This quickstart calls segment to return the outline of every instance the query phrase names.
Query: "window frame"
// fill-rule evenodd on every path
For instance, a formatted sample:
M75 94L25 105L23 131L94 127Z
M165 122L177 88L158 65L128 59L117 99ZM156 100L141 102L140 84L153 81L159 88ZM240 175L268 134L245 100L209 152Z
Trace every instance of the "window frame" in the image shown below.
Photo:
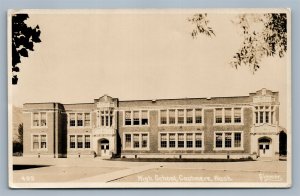
M233 125L244 125L244 106L226 106L222 107L223 106L219 107L215 107L213 110L214 116L213 114L214 121L213 119L213 124L214 126ZM235 109L237 109L240 108L241 112L240 111L241 118L241 122L235 122L235 118L234 113L235 115ZM216 113L217 109L220 109L222 114L222 122L218 123L216 123ZM226 115L224 114L226 113L225 110L227 109L231 109L231 122L225 122Z
M150 117L149 112L151 111L148 109L132 109L128 110L124 109L122 113L123 117L123 127L145 127L150 126ZM134 112L138 112L139 118L139 124L134 125ZM126 118L125 118L126 116L126 112L130 112L130 119L131 123L130 125L126 125ZM143 124L142 121L144 118L142 116L143 111L146 112L147 116L147 124Z
M216 151L231 151L240 150L244 150L244 132L242 131L214 131L213 146L213 150ZM225 147L225 137L226 133L231 133L231 147ZM216 147L216 136L217 132L219 135L221 132L222 136L222 147ZM235 147L235 133L240 133L241 135L240 141L241 145L240 147Z
M122 150L126 151L126 150L143 151L143 150L148 151L150 150L150 133L148 132L140 132L134 131L136 132L123 132L122 145ZM138 134L139 136L139 147L134 147L134 141L133 136L134 134ZM130 147L128 147L124 144L126 144L126 135L131 135L131 138ZM147 147L143 147L143 140L142 136L143 134L147 135Z
M48 128L48 113L50 112L46 111L32 111L31 114L31 128ZM38 121L39 125L35 126L33 122L34 118L34 113L38 113ZM42 113L45 113L46 119L45 118L46 122L46 125L44 126L42 126L42 120L41 116L42 118Z
M70 151L78 151L91 150L92 148L93 143L92 138L92 134L90 133L87 134L83 133L68 133L67 138L67 150ZM71 139L70 141L71 136L75 136L75 148L71 148ZM82 136L82 148L78 148L78 136ZM89 142L90 144L90 148L86 147L86 139L85 141L86 136L89 136L90 140Z
M92 112L88 111L77 112L69 111L71 112L67 112L67 127L70 129L74 129L72 128L78 129L87 128L91 128L92 126ZM74 126L70 126L70 114L74 114L75 118L75 124ZM77 115L80 114L82 115L82 126L78 126L78 122ZM88 114L89 114L90 118L89 122L89 126L86 126L85 123L85 115Z
M40 133L31 133L31 137L30 135L31 141L30 140L31 145L31 152L39 152L48 151L49 142L48 141L48 134L43 132L38 132ZM36 149L33 148L33 138L36 134L38 137L38 148ZM44 135L46 136L46 148L41 148L42 144L41 136Z
M170 108L162 108L158 109L158 126L204 126L204 108L202 107L172 107ZM161 111L166 111L164 110L168 111L166 113L166 124L162 124L161 121ZM196 123L196 111L197 109L201 111L201 123ZM187 112L188 110L192 110L192 123L187 123ZM178 117L179 119L178 110L183 110L183 123L178 123ZM174 118L174 123L170 123L170 118ZM171 116L170 114L171 112L169 111L174 111L174 116Z

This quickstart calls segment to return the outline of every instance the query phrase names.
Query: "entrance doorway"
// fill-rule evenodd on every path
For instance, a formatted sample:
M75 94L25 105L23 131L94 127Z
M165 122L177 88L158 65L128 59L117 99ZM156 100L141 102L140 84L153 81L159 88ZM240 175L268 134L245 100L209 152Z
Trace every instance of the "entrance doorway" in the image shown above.
M265 138L261 138L258 140L259 156L262 157L272 157L272 153L271 140L270 138L264 137Z
M105 157L105 156L109 156L109 141L106 139L102 139L98 140L98 156Z

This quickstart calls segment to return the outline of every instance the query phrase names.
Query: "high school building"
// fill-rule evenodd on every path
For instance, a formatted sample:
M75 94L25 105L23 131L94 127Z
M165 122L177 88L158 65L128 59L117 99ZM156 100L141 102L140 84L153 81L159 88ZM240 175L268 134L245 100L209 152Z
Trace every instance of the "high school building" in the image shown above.
M263 89L245 96L201 98L167 99L147 100L135 100L123 101L105 95L95 100L91 103L66 104L56 103L27 103L23 105L24 136L24 156L43 157L93 157L97 156L106 158L119 156L129 158L153 157L176 158L226 158L267 157L278 160L279 154L279 136L283 129L279 125L279 106L278 93Z

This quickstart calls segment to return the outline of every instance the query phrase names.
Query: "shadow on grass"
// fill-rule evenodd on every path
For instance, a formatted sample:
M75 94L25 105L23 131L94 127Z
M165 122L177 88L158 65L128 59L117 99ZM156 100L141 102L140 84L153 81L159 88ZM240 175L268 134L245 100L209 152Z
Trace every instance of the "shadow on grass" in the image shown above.
M44 167L48 167L51 165L13 165L13 170L22 170L31 169Z

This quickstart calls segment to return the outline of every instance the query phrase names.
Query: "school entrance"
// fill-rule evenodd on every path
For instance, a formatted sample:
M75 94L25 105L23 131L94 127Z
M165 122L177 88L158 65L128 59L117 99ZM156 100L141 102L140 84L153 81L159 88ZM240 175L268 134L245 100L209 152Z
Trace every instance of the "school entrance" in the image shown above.
M106 157L108 157L110 154L109 140L108 140L104 138L103 139L99 139L98 142L98 149L97 156Z

